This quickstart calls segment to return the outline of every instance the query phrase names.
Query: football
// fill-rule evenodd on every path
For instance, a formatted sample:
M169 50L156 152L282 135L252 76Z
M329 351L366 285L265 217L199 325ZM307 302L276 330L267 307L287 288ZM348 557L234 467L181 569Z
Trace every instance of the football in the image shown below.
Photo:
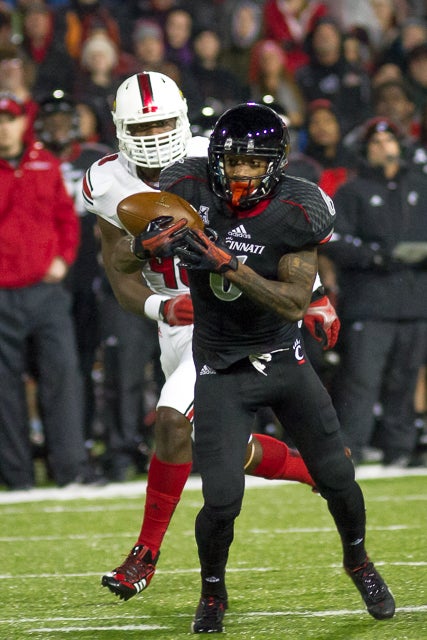
M144 192L132 194L121 200L117 206L117 215L124 227L131 235L135 236L144 231L149 223L160 216L172 216L174 223L183 218L187 219L189 228L197 228L202 230L204 226L202 219L197 212L186 200L175 194L165 191Z

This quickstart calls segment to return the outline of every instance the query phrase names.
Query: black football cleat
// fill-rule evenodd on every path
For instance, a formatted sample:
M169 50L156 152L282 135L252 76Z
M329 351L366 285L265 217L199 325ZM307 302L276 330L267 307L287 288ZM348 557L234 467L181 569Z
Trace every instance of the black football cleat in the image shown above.
M207 596L205 597L201 597L191 627L191 632L194 634L209 633L222 633L224 628L222 623L227 605L227 599L214 596Z
M144 546L135 546L131 551L122 565L103 576L101 582L102 586L108 587L110 591L122 599L126 601L148 587L154 575L156 569L156 565L160 551L153 560L151 550Z
M395 602L393 597L386 584L372 563L367 559L363 565L355 569L346 569L347 574L350 576L360 593L366 605L369 614L378 620L382 620L392 618L395 612Z

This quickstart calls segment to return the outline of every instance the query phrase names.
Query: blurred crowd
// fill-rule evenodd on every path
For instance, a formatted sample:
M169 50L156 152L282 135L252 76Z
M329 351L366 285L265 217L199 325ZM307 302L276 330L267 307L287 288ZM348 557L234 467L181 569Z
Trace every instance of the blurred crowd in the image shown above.
M320 252L319 267L322 281L343 322L338 346L329 353L306 337L314 365L330 390L356 464L378 459L385 465L412 466L425 465L427 399L426 384L427 342L427 75L427 10L425 0L127 0L4 0L0 2L0 93L20 105L28 118L23 138L28 147L38 140L58 158L66 187L80 220L80 243L63 283L71 297L70 312L74 328L83 409L73 428L82 430L80 463L65 477L58 476L48 446L46 407L40 400L37 344L27 337L26 398L33 455L43 457L49 478L59 485L126 480L134 470L145 471L150 458L154 407L162 381L155 323L123 312L114 298L100 262L95 217L86 213L81 197L81 182L86 169L97 159L118 149L111 112L115 94L123 79L142 70L159 71L174 79L186 98L194 135L208 136L216 119L229 107L251 100L272 106L288 124L292 143L287 172L317 182L335 201L338 214L334 240ZM258 428L284 438L271 414L260 415ZM0 483L11 489L32 487L38 478L13 482L0 477ZM114 443L115 433L133 434L130 440ZM381 156L374 147L383 141L389 151Z

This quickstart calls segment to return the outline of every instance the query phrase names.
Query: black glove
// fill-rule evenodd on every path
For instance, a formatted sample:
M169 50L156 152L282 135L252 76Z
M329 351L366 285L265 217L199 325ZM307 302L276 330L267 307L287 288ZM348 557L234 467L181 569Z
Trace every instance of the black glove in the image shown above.
M135 237L132 243L132 250L135 256L141 260L146 260L153 257L165 257L173 255L173 248L185 232L185 228L188 221L184 218L171 225L174 219L172 216L160 216L149 223L146 229Z
M238 264L237 258L228 249L224 244L219 241L217 233L213 229L205 228L205 233L197 229L188 229L183 237L184 243L179 245L174 252L181 260L180 264L185 268L191 270L205 270L218 273L223 273L229 270L237 270Z

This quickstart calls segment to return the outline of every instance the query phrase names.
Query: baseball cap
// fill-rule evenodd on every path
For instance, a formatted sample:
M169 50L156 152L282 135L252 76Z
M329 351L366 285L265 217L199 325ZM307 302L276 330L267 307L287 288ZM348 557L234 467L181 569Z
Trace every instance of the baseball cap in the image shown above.
M0 92L0 113L6 113L15 117L21 116L25 114L25 107L22 101L11 93L4 92Z

